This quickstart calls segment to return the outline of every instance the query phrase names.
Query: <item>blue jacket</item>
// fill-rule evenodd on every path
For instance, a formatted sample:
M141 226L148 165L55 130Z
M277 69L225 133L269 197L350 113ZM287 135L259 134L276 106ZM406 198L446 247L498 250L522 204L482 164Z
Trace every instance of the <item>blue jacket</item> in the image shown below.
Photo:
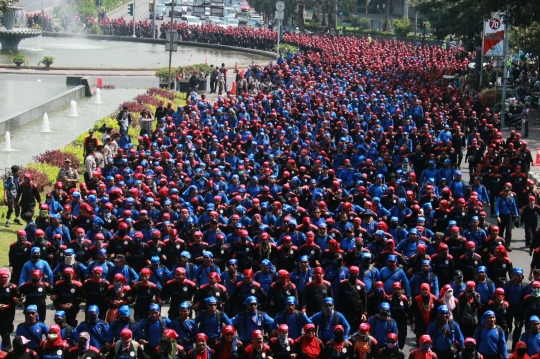
M333 315L327 316L320 312L313 315L310 319L313 324L317 327L317 336L325 343L330 340L335 336L333 334L334 326L339 324L343 326L345 331L344 333L346 340L348 337L350 329L350 326L346 318L340 313L335 310Z
M213 264L209 266L203 265L202 265L197 268L194 279L196 279L199 286L208 283L208 278L209 274L213 272L217 272L221 276L221 272L218 266L217 266Z
M475 330L474 337L477 343L478 352L485 356L488 355L488 356L499 355L504 359L508 358L506 343L506 339L505 334L503 330L499 331L498 327L492 328L486 328L485 326L481 326Z
M391 274L395 271L388 268L389 267L385 267L380 270L379 275L377 281L384 281L384 289L386 293L390 295L392 292L392 287L393 283L397 282L401 282L402 285L405 291L406 296L410 297L411 293L410 289L409 282L405 273L402 269L396 268L395 273Z
M247 310L238 314L232 319L232 323L236 329L238 333L240 340L248 343L251 339L251 335L254 330L262 330L263 332L267 332L271 331L274 320L264 312L257 311L256 317L256 321L254 321L251 313Z
M78 325L76 329L78 333L87 332L90 334L90 345L100 349L104 344L106 340L109 329L109 325L104 321L99 320L94 324L92 324L87 321L84 321Z
M123 274L126 279L130 285L135 282L139 281L139 276L135 271L133 268L129 267L125 265L121 268L114 266L109 272L107 278L107 280L111 283L113 282L113 278L115 274L119 273Z
M195 336L199 333L199 329L197 323L193 319L189 319L185 322L180 323L178 319L174 319L170 324L168 328L175 330L178 335L180 339L180 342L183 347L188 350L193 348L193 344L195 339Z
M38 322L33 325L27 325L24 323L20 323L17 327L15 336L23 336L30 341L27 346L30 349L34 349L38 348L41 341L46 337L49 330L48 326L42 322Z
M289 314L284 311L278 313L274 319L273 325L273 329L277 330L281 324L285 324L289 327L289 332L288 337L295 340L302 335L302 330L305 325L312 323L305 313L301 311L297 311L293 314Z
M459 344L459 348L463 348L464 344L464 339L461 331L459 325L454 321L450 323L443 324L445 328L452 332L452 337L446 337L438 320L436 320L431 322L428 326L427 333L432 339L433 343L432 348L438 350L442 352L449 352L449 346L455 339Z
M529 356L531 356L537 354L540 349L540 332L536 334L534 334L528 331L524 332L526 333L521 334L519 341L524 341L527 345L527 349Z
M381 319L378 315L376 315L369 318L367 322L370 326L371 330L370 334L376 339L380 346L384 346L386 343L386 338L388 333L392 333L397 334L398 332L397 325L394 319L390 318L385 320Z
M43 281L50 282L48 283L52 285L54 282L54 278L53 273L49 265L46 261L40 259L36 262L30 260L25 263L22 269L20 277L19 286L28 281L30 281L30 277L31 271L36 269L41 271L43 276Z
M219 323L218 320L218 315L214 314L212 315L207 313L205 309L197 314L195 321L199 326L199 331L205 333L208 337L210 341L216 340L220 337L221 333L221 328L225 325L232 325L232 322L224 312L219 312Z
M157 347L158 346L165 328L170 327L171 320L166 317L161 317L163 324L163 326L160 320L152 321L148 318L141 321L137 329L136 329L138 338L148 341L149 345L153 347Z
M413 275L409 282L413 299L415 296L420 294L420 288L421 284L425 283L429 284L431 293L436 297L439 298L439 289L438 280L437 276L429 272L429 277L424 275L422 272L420 272Z

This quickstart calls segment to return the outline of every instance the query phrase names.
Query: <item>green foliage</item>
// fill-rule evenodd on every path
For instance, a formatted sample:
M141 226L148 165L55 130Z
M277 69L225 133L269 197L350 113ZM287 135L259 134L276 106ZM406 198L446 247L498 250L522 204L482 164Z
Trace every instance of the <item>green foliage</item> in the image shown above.
M11 52L10 52L13 56L12 55L11 61L14 63L21 62L25 64L27 64L27 60L25 56L19 53L18 54L14 54Z
M298 52L298 47L288 44L286 44L280 43L279 50L280 54L285 54L288 52L295 54ZM277 46L274 46L272 50L274 53L277 49Z
M213 70L211 66L207 64L196 64L190 66L195 69L198 73L198 77L208 77L212 71Z
M398 38L402 39L406 38L411 29L411 23L409 18L403 17L405 18L399 19L395 19L393 20L393 24L394 32Z
M168 81L169 71L168 72L168 67L164 67L159 69L155 72L155 76L159 78L160 81ZM175 78L177 73L179 70L179 68L172 67L171 70L171 78Z
M359 21L359 26L363 29L370 29L371 27L371 20L368 18L361 18Z
M53 63L55 58L51 56L44 56L38 63L38 67L40 64L44 64L45 66L49 66Z
M540 22L535 20L530 26L524 27L520 27L512 28L510 35L510 45L516 54L521 50L523 53L530 54L534 58L538 59L540 56Z
M20 0L0 0L0 12L6 12L8 8L8 5L12 5L18 2Z
M103 35L103 31L100 27L96 26L91 26L87 31L88 34L101 35Z
M55 183L56 181L56 177L60 169L61 168L57 167L44 163L30 163L25 167L29 169L34 169L39 172L45 174L47 177L48 181L47 185L51 185Z
M495 102L495 96L500 99L501 99L502 98L502 94L501 89L497 89L496 91L493 89L487 89L482 91L479 95L479 99L483 107L490 107L494 106ZM500 102L500 100L499 101L496 102ZM484 78L486 77L485 75Z
M83 154L84 154L82 146L74 144L76 143L74 142L73 142L60 149L64 153L73 155L80 159L83 159Z

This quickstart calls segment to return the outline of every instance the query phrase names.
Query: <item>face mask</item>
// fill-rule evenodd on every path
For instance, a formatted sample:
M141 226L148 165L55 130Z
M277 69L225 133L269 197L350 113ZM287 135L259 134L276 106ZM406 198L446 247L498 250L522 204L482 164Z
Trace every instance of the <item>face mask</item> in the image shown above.
M398 224L397 222L391 222L391 228L395 228L393 229L397 228Z
M40 217L44 218L47 217L48 213L48 211L46 210L40 210L39 213Z
M327 316L329 316L333 315L334 309L333 307L326 307L326 305L323 309L323 313Z
M55 323L60 326L62 326L64 322L65 321L61 318L54 318Z
M453 296L453 292L452 290L448 290L445 294L446 299L447 298L451 298Z
M119 236L123 237L124 236L126 235L126 230L124 229L118 231Z
M474 347L465 347L464 351L468 353L473 353L475 349Z
M343 341L344 337L344 333L342 331L338 330L339 331L334 332L334 337L337 342L339 342Z
M439 255L441 258L446 258L448 253L446 252L440 252Z
M73 265L75 262L75 260L74 256L65 256L65 264L68 265Z
M350 282L354 282L352 283L356 282L356 281L358 277L358 275L356 274L349 274L349 278Z
M377 287L376 289L375 287L375 292L380 293L384 292L383 291L383 288L381 287Z
M463 277L455 277L455 283L459 285L459 284L463 283Z
M36 284L40 282L40 278L31 278L32 283Z
M388 312L384 311L381 311L379 314L380 317L383 318L387 318L388 316Z
M387 343L387 347L390 349L391 349L395 348L396 344L397 343Z
M22 236L18 236L20 237L17 237L18 242L20 243L24 243L26 241L26 237Z
M424 352L428 352L431 348L431 344L427 343L424 343L420 345L420 349Z
M122 282L114 281L113 284L115 288L115 289L120 290L122 288L123 284Z
M33 259L38 260L40 259L40 254L33 254L32 257Z
M532 296L536 297L540 297L540 288L533 288L532 292Z
M58 337L58 335L53 333L49 333L51 334L48 334L48 339L51 341L56 341L56 340Z
M283 345L288 344L288 333L281 333L278 335L280 343Z
M468 250L467 248L467 253L470 254L468 255L472 257L473 256L475 252L473 248L469 248Z
M85 351L89 349L89 346L90 342L88 341L84 341L84 344L83 341L79 341L78 344L78 349L82 351Z
M525 348L520 348L518 349L517 350L517 354L520 356L522 356L526 354L527 353L527 349Z
M388 268L392 270L394 270L395 269L397 264L395 262L392 262L388 263Z
M453 239L457 239L459 237L459 233L452 233L452 237Z

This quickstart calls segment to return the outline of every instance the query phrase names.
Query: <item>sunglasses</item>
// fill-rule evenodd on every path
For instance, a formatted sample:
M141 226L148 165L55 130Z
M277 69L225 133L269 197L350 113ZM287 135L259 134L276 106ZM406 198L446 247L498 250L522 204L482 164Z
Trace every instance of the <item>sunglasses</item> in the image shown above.
M300 263L306 264L310 262L307 261L301 261Z

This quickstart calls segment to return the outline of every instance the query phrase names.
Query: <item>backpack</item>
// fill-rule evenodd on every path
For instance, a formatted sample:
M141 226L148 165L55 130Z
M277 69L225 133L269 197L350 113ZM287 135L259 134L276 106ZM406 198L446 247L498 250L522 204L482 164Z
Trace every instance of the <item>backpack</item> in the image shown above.
M387 318L387 329L388 333L392 333L393 326L392 323L392 318ZM375 318L373 324L373 328L372 326L373 333L376 333L376 327L378 322L379 322L378 318Z
M299 332L303 331L302 330L302 327L301 322L302 314L300 311L296 310L294 312L296 319ZM282 324L286 324L286 317L287 313L285 310L283 313L282 321L278 322L278 326Z
M221 311L217 310L216 311L216 317L218 324L218 332L221 332L221 327L223 327L223 323L221 319L222 319ZM200 323L204 323L205 320L208 314L207 310L204 310L200 312L201 318Z
M137 342L133 340L132 339L131 345L133 345L134 350L135 354L135 358L137 358L138 352L138 351L140 344ZM122 343L120 340L116 342L114 348L115 356L117 356L122 344Z
M145 323L145 328L144 332L145 336L145 338L149 330L150 320L147 320ZM166 328L163 319L161 315L159 317L159 321L162 328L162 331L165 331Z

